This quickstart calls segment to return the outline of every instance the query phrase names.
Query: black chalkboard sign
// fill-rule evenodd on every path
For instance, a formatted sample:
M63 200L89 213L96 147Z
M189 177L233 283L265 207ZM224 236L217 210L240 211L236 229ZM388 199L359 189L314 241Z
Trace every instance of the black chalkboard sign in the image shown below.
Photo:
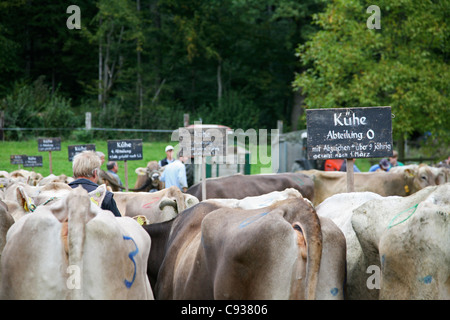
M314 109L306 110L308 157L310 159L363 158L392 156L393 152L392 137L392 128L391 107L370 107L366 108L348 108Z
M15 165L22 165L23 163L23 157L26 155L10 155L10 164Z
M23 157L22 155L23 165L25 167L42 167L43 165L43 161L42 156L30 156L24 155Z
M68 160L71 161L73 160L73 157L77 154L82 152L86 150L96 151L96 147L95 144L86 144L84 145L72 145L68 146Z
M131 140L107 140L108 148L108 160L111 161L138 160L143 160L143 148L142 139L133 139Z
M50 151L61 151L61 138L39 138L38 141L38 150L39 152Z

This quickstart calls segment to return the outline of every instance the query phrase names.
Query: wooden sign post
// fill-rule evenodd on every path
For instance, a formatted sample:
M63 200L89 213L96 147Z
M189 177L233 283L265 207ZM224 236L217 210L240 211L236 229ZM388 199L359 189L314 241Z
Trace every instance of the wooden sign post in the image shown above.
M59 138L39 138L38 141L38 150L39 152L43 152L48 151L49 153L49 164L50 174L54 173L53 172L52 167L52 151L61 151L61 138L57 137Z
M128 185L128 173L127 160L143 160L143 148L142 139L134 139L130 140L107 140L108 148L108 161L124 161L125 185L126 192L129 190Z
M183 154L189 158L193 155L197 160L194 162L198 163L201 158L202 190L202 200L206 200L206 157L211 156L226 156L227 148L227 127L211 127L203 125L199 122L195 122L194 128L179 128L179 138L180 150L182 150Z
M350 192L354 191L354 187L353 166L355 158L372 158L392 156L393 152L391 107L369 107L365 108L313 109L306 110L307 122L307 138L308 158L313 160L324 159L346 159L347 171L347 191Z

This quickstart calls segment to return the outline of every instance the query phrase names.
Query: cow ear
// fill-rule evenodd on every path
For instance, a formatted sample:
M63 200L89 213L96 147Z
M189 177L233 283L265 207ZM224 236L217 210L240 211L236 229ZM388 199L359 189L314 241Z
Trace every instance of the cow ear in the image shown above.
M135 169L135 173L139 175L146 175L147 173L146 168L141 167L137 167L139 168Z
M297 244L299 248L300 253L303 259L306 259L307 257L307 246L306 239L304 234L303 229L300 223L298 222L296 222L291 225L296 233L297 239Z
M22 186L19 186L16 190L16 192L17 200L21 207L27 212L33 212L36 208L35 203L34 205L33 201L28 195L25 190Z
M404 174L405 178L409 178L414 177L415 173L415 170L413 169L408 168L404 170Z
M442 171L438 173L435 179L435 181L436 185L445 184L447 179L446 178L445 172L443 171Z
M107 191L106 186L107 185L103 184L96 189L90 192L89 193L90 200L95 204L100 207L103 201Z

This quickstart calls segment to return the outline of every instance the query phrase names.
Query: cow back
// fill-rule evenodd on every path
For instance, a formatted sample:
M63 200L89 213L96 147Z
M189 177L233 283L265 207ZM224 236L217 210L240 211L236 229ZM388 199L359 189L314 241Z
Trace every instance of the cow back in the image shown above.
M302 173L282 173L278 174L243 175L239 174L225 177L206 179L206 199L217 198L223 198L242 199L251 196L258 196L275 191L282 191L288 188L293 188L299 191L303 197L307 198L312 201L314 197L314 185L311 178ZM202 185L201 183L198 183L188 189L187 193L193 195L202 200Z

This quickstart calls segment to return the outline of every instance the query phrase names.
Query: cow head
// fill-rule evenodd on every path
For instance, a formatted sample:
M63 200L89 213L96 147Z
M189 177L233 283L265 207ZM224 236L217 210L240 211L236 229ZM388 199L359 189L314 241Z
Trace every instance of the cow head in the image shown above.
M447 182L448 173L448 169L442 168L437 168L431 167L425 164L420 164L420 165L409 168L405 170L405 176L413 177L413 186L414 190L411 190L411 193L415 192L429 186L433 186L443 184Z
M186 209L187 200L182 193L177 187L173 186L168 189L166 194L161 200L159 206L160 211L161 209L161 214L162 220L160 221L167 221L172 219L176 217L180 213Z
M158 161L149 161L146 168L140 167L135 170L135 171L138 176L146 176L146 181L140 186L138 186L132 190L136 191L141 191L146 188L150 186L150 189L160 189L161 183L160 178L163 168L160 168L157 162Z

